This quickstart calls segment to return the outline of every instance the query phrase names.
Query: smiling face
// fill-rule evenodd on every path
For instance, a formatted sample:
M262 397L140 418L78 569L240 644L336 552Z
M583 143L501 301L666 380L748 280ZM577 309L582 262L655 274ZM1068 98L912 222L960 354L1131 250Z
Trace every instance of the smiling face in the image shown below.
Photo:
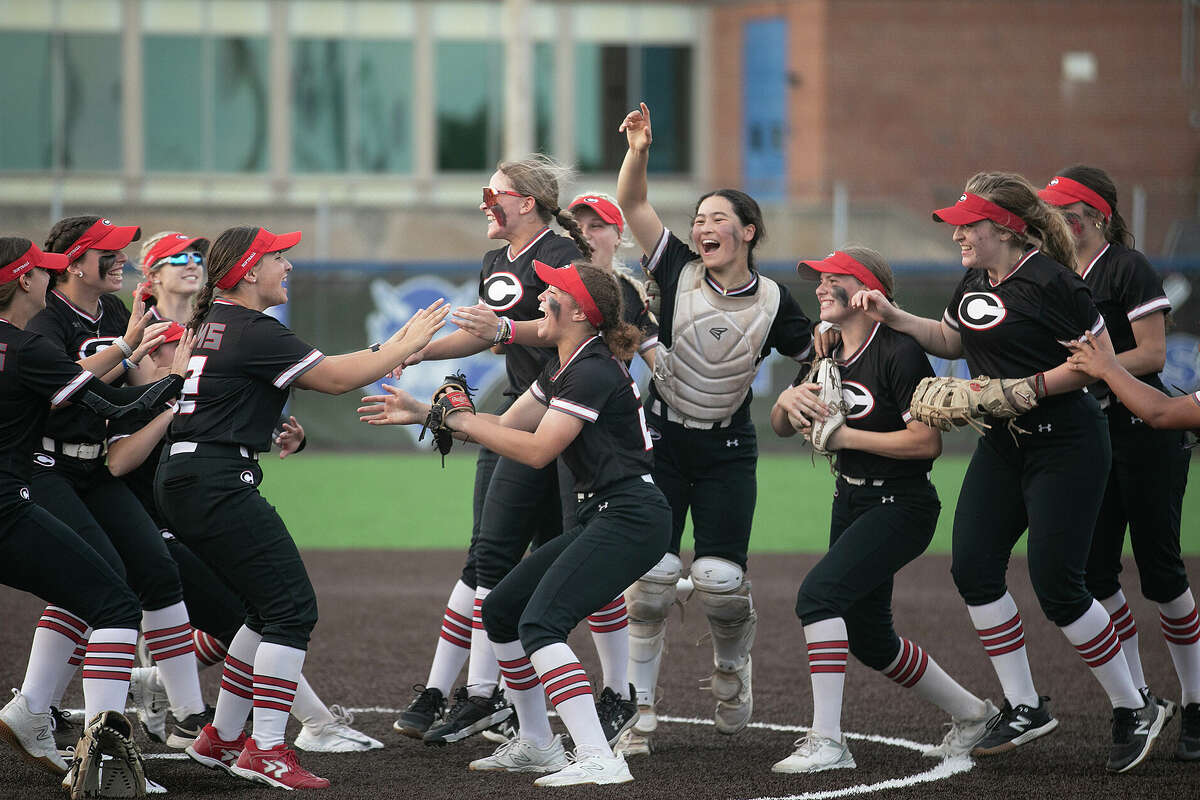
M691 232L692 241L706 268L720 270L747 265L747 245L754 239L755 225L742 225L731 202L723 196L712 195L701 201L693 221Z
M858 312L849 309L849 300L858 291L867 287L855 277L848 275L822 272L820 281L815 292L819 305L819 317L823 321L839 324Z
M606 268L611 268L615 253L619 246L621 235L616 225L606 222L592 209L581 204L573 210L576 219L580 225L584 236L593 250L590 262L595 265Z
M539 297L539 309L544 316L538 320L537 332L541 338L556 343L561 337L568 323L576 316L575 312L579 311L578 305L572 296L565 291L555 286L549 286Z
M256 276L255 284L260 302L264 308L285 304L288 300L287 281L288 275L292 269L292 265L285 255L286 251L266 253L249 273Z
M488 239L511 240L522 221L522 210L531 210L534 204L532 198L515 196L503 192L515 192L511 180L502 172L498 170L491 175L488 185L496 194L492 206L481 202L478 208L484 212L488 222L487 235ZM530 208L524 209L527 204Z
M1006 271L1010 265L1011 255L1016 246L1012 233L998 229L990 220L982 220L967 224L954 227L953 240L960 248L962 266L969 269L987 269L993 271Z
M191 255L186 264L179 265L161 261L151 272L149 277L154 295L167 294L196 295L204 285L205 272L202 262L196 259L201 255L197 248L188 248L184 253Z
M100 293L111 293L118 292L122 289L124 267L128 260L124 252L89 249L68 268L71 278L83 286Z

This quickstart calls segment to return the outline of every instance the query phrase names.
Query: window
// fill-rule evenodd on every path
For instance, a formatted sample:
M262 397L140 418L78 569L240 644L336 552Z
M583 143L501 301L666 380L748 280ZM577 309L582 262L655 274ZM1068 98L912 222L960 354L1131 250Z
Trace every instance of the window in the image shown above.
M576 150L581 170L606 172L619 169L626 150L625 137L610 134L622 118L643 99L651 109L655 138L648 170L660 173L684 173L691 169L690 135L691 95L691 48L687 46L639 46L580 44L576 52L576 101L577 105Z
M554 44L549 42L535 42L533 53L533 64L535 93L534 100L535 125L534 146L537 151L546 153L554 152L553 142L554 128L555 61Z
M0 93L8 110L4 124L0 126L0 169L15 170L46 170L52 166L51 66L50 35L45 33L3 32L0 36Z
M437 135L437 168L446 171L489 171L500 158L504 78L503 45L498 42L480 41L439 41L436 46L435 56Z

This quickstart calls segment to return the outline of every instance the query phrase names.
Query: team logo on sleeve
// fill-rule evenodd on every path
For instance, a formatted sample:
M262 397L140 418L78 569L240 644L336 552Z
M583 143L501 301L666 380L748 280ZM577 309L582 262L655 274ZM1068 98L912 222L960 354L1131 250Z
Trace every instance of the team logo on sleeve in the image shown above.
M483 285L482 300L495 311L503 311L511 308L518 304L523 296L524 288L516 275L510 272L496 272L486 278Z
M843 399L847 406L846 419L860 419L870 414L875 404L875 399L865 385L852 381L842 381L842 387Z
M961 324L973 330L981 331L993 328L1004 320L1007 314L1007 310L999 296L989 292L969 292L962 297L958 309L958 317Z

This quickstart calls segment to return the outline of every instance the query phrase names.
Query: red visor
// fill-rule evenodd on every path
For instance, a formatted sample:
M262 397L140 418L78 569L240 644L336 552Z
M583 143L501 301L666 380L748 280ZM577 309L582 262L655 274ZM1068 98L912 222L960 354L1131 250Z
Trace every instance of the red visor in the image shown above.
M176 322L171 322L166 331L162 335L164 340L148 352L153 353L163 344L175 342L181 339L186 329L184 326Z
M158 240L144 258L141 265L143 273L148 275L151 268L161 260L184 251L190 248L206 251L209 245L209 241L201 237L191 237L185 234L180 233L164 236Z
M982 197L971 193L964 193L954 206L936 210L932 214L933 220L954 225L966 225L985 219L991 220L1001 226L1018 234L1024 233L1027 227L1026 222L1017 215Z
M20 256L11 262L0 267L0 284L11 282L21 275L36 267L52 271L60 271L65 270L69 262L68 258L64 255L55 253L44 253L35 245L31 243L30 248Z
M224 290L234 287L260 259L264 254L285 250L294 246L301 240L301 232L297 231L278 235L273 234L264 228L259 228L254 240L239 260L236 265L217 282L217 287Z
M1100 212L1107 223L1112 217L1112 209L1108 202L1099 194L1085 185L1074 180L1060 176L1056 176L1042 189L1038 193L1039 197L1049 204L1060 207L1069 205L1075 202L1082 202Z
M580 306L589 322L599 330L603 322L603 318L596 304L579 275L574 265L570 265L560 268L555 268L535 259L534 264L537 276L547 284L561 289L569 294Z
M623 232L624 220L619 207L611 201L595 195L581 195L570 202L569 209L573 212L577 207L584 206L594 211L601 219L610 224L617 226L619 232Z
M877 277L860 262L841 251L837 251L828 255L825 259L813 261L800 261L797 266L797 270L802 278L819 281L821 273L843 274L853 276L870 289L878 290L887 296L887 291Z
M141 232L140 228L136 226L115 226L109 219L99 219L91 226L68 248L64 252L69 261L73 261L90 249L96 249L110 251L118 251L140 238Z

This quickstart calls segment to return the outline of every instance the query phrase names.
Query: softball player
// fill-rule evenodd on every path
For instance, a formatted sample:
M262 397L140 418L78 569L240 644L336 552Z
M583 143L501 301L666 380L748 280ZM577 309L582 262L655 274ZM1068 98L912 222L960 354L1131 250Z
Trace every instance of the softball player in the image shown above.
M174 720L166 740L172 747L183 748L192 741L209 718L202 696L190 636L189 615L183 601L179 573L154 525L130 491L104 467L106 420L86 406L71 404L52 411L35 451L31 490L35 500L87 541L138 593L143 609L142 629L150 651L157 661ZM30 321L28 329L44 336L82 366L110 382L123 382L127 372L138 383L147 383L156 374L138 367L147 350L158 343L165 324L156 325L144 338L139 326L143 315L141 300L135 302L133 316L113 293L120 290L126 257L121 250L139 237L141 229L94 216L64 218L50 230L45 249L67 255L70 263L66 270L55 278L44 308ZM78 653L50 679L57 683L52 695L57 705L82 654ZM53 647L66 647L70 643L56 640ZM34 651L43 645L35 638Z
M128 731L128 722L122 717L141 614L137 597L107 561L57 518L31 500L32 455L51 408L69 402L108 417L154 406L178 392L181 384L178 374L138 389L117 389L95 378L44 337L24 328L45 305L50 273L68 268L67 256L44 253L27 239L7 236L0 239L0 582L50 600L34 636L50 646L36 647L22 688L0 712L0 736L34 765L60 776L68 769L48 732L56 727L48 709L56 683L51 677L60 673L77 646L83 647L83 683L86 720L92 721L104 714L103 723ZM124 771L137 773L132 761L141 757L135 751L109 754L125 760ZM112 354L91 360L92 367L106 371L117 363Z
M1113 453L1112 467L1093 537L1087 569L1087 585L1112 618L1136 685L1146 687L1138 645L1138 630L1120 585L1121 557L1127 525L1144 595L1159 606L1161 626L1179 677L1184 707L1200 702L1200 621L1180 551L1180 524L1190 456L1181 431L1151 429L1101 383L1089 387L1106 414ZM1079 269L1107 323L1110 338L1123 367L1155 389L1164 390L1158 374L1165 364L1166 314L1171 308L1157 273L1141 253L1132 249L1132 239L1118 210L1116 186L1102 169L1079 165L1060 171L1039 194L1046 202L1062 208L1074 235ZM1182 760L1200 760L1200 719L1194 719L1183 733L1175 755ZM1163 701L1170 719L1175 704Z
M155 479L156 502L174 533L240 595L247 608L246 622L229 644L215 716L187 750L189 756L208 767L222 769L248 779L283 788L325 788L329 782L302 768L284 741L284 731L297 689L309 637L317 617L316 598L298 551L279 516L257 491L262 475L257 463L258 453L270 449L272 431L293 385L336 395L377 380L427 343L448 313L440 300L417 314L385 342L363 351L328 358L262 311L288 301L287 278L292 266L282 252L300 242L300 232L277 235L258 227L236 227L223 232L210 249L206 283L188 327L198 335L186 382ZM242 731L253 705L253 739Z
M655 689L662 655L667 611L673 602L682 566L678 556L686 515L691 509L696 553L690 573L712 633L715 666L710 687L716 699L716 730L733 735L748 723L752 710L750 651L757 621L745 572L756 494L756 431L749 414L750 388L759 364L772 348L797 359L807 356L811 342L809 321L787 289L754 270L753 249L766 234L757 202L740 191L724 189L704 195L697 205L690 236L698 254L665 228L647 199L646 167L652 138L648 108L643 104L620 124L630 146L619 175L617 195L634 237L649 256L643 265L660 290L659 336L654 357L654 375L646 405L649 429L655 440L654 477L673 508L672 540L665 557L627 591L631 624L631 673L641 717L634 730L645 736L656 728Z
M1063 264L1075 264L1074 246L1062 215L1039 199L1024 177L1003 173L979 173L971 179L956 205L933 212L934 219L952 224L965 272L940 321L919 318L897 309L876 290L856 293L851 305L916 339L926 351L945 358L966 357L971 373L996 378L1027 378L1036 395L1036 407L1006 425L998 421L980 438L960 491L953 531L953 576L1004 690L1005 705L973 752L983 755L1007 751L1053 731L1059 724L1035 689L1026 654L1021 617L1004 581L1012 548L1028 526L1028 560L1033 586L1046 617L1059 626L1108 695L1113 709L1112 746L1107 769L1123 773L1145 758L1165 719L1164 709L1146 700L1130 676L1112 620L1083 583L1092 530L1102 500L1110 454L1107 426L1093 397L1079 390L1088 380L1064 363L1069 352L1060 342L1089 332L1106 341L1105 323L1081 278Z
M144 277L143 292L145 300L158 320L183 321L190 317L195 299L204 284L204 256L210 245L210 240L173 231L164 231L149 237L142 246L139 264Z
M540 468L562 455L575 478L578 523L572 530L542 545L513 569L488 596L483 605L483 622L498 656L507 691L520 719L520 733L489 757L471 762L471 769L551 773L534 781L539 786L622 783L633 780L622 756L613 754L595 709L587 676L565 639L576 625L662 557L668 538L670 509L650 477L652 446L635 385L621 360L631 357L639 337L636 329L621 320L619 289L609 273L584 265L557 269L536 262L537 275L550 287L542 293L539 334L557 350L536 380L501 417L455 413L447 420L451 428L503 455ZM390 386L390 395L368 397L360 411L363 420L375 424L413 424L424 420L429 406ZM548 696L576 744L574 764L567 759L559 737L552 735L544 707Z
M841 733L841 709L848 653L950 714L952 722L941 746L929 750L926 755L947 757L967 755L983 736L998 710L990 701L981 700L953 680L920 645L897 636L893 628L891 601L894 574L929 547L941 506L929 477L933 461L941 452L941 433L913 419L907 407L920 379L934 374L926 354L912 338L882 325L848 303L852 295L869 288L892 298L895 283L889 266L874 249L850 247L817 261L803 261L797 266L802 277L820 281L816 293L822 321L840 326L841 347L834 354L841 377L842 394L848 407L844 425L834 432L826 448L836 452L837 479L832 509L829 552L808 572L798 592L796 610L804 628L813 693L813 723L793 754L774 765L773 772L804 773L857 766ZM797 430L788 417L807 420L824 415L814 384L804 383L805 371L780 395L771 413L771 424L778 436L793 436Z

